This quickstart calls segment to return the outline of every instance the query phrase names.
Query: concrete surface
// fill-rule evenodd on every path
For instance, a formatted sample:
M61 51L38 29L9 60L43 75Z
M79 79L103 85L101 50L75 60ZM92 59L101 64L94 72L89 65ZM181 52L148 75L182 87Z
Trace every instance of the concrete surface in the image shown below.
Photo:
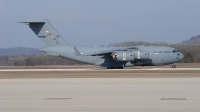
M128 111L135 112L199 112L200 108L200 77L191 78L59 78L34 79L30 78L26 79L0 79L0 112L60 112L58 111L67 112L98 112L105 111L109 112L113 111L124 112Z

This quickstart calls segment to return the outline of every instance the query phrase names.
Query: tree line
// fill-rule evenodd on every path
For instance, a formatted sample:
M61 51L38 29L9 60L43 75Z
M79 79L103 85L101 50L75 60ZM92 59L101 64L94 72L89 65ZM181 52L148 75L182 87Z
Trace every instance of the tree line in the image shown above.
M44 54L45 55L39 54L37 55L30 55L26 56L28 55L11 56L0 56L0 65L3 66L27 66L44 65L69 65L82 64L84 63L79 62L64 58L60 57L53 56Z

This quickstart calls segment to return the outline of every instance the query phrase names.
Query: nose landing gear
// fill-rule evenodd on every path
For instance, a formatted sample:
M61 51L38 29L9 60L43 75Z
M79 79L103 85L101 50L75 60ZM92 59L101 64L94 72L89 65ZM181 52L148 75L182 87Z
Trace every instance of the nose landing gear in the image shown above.
M174 64L173 63L172 68L176 68L176 65Z

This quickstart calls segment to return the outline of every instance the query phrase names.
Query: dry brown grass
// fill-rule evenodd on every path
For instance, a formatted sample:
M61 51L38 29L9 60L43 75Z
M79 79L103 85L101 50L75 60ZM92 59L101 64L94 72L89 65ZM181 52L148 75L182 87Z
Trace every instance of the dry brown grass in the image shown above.
M52 71L54 72L50 71L32 71L24 72L26 71L10 72L0 72L0 79L7 79L24 78L183 78L196 77L200 77L200 70L186 70L182 71L178 70L157 70L134 70L120 70L114 71L100 70L97 70L93 71Z

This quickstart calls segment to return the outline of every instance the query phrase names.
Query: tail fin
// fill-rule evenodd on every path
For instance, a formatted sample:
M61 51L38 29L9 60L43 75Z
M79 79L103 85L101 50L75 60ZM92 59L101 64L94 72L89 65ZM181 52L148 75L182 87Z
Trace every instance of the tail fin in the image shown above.
M53 46L64 45L68 45L68 44L64 39L54 28L50 23L48 20L49 19L44 19L42 20L37 20L25 22L18 22L20 23L24 23L28 25L29 25L29 26L32 30L41 40L46 46Z

